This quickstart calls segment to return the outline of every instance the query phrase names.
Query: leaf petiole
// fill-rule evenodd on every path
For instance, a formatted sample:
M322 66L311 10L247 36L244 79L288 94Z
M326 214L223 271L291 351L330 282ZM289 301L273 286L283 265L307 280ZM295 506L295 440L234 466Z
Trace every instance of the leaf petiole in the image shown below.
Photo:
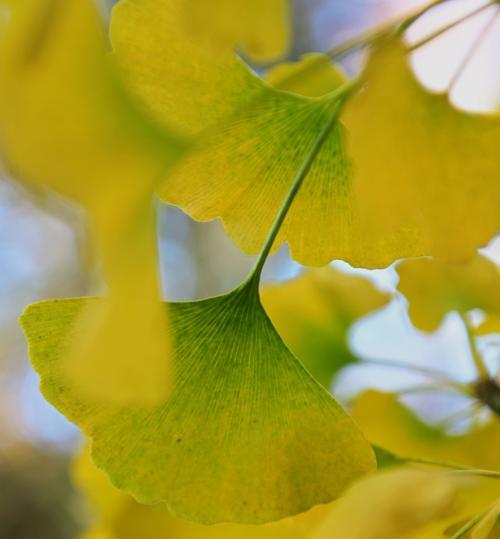
M468 475L473 475L496 479L500 479L500 471L471 468L458 464L449 462L444 460L421 457L410 457L396 456L399 462L407 463L422 464L432 466L436 466L453 470L453 473Z
M399 35L407 30L415 21L433 8L450 0L436 0L414 14L407 17L401 21L397 22L391 22L363 33L331 49L325 53L331 60L339 60L345 56L388 36L396 31ZM408 48L408 52L411 52L426 44L487 8L495 5L499 1L492 1L478 7L472 11L438 29L434 32Z
M315 160L339 118L342 107L349 95L358 87L359 79L356 78L349 81L328 95L333 104L333 109L332 114L319 133L307 156L303 162L281 207L259 254L255 264L246 282L253 281L259 282L263 267L268 257L277 236L294 200L304 180L310 171Z
M489 372L487 367L476 345L475 337L469 320L465 314L460 314L461 320L462 320L467 337L472 358L480 380L487 380L489 377Z
M468 532L473 529L487 513L488 509L479 513L473 517L452 536L451 539L460 539L464 537Z
M467 20L472 17L493 6L495 3L489 2L484 4L456 19L452 21L446 25L439 28L433 32L424 37L420 40L410 45L407 50L408 52L412 52L436 39L448 31L459 25Z

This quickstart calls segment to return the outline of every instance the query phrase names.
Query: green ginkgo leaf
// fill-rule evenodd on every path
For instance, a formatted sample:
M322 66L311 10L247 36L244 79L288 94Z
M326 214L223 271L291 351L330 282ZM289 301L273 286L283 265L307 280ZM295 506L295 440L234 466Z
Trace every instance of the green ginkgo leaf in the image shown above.
M178 0L124 0L115 7L112 19L111 34L115 52L129 76L131 86L149 109L160 121L175 122L175 127L185 133L198 134L198 144L162 183L158 193L165 201L179 206L196 219L204 221L220 217L229 233L246 253L258 252L298 169L337 98L336 91L346 81L338 69L331 67L325 57L306 57L296 66L285 66L269 75L280 90L255 75L239 58L230 53L214 56L190 36L183 34ZM294 258L307 265L324 265L334 258L363 260L365 247L354 241L352 228L350 166L344 148L344 130L338 123L318 156L288 215L274 247L288 240ZM294 94L289 90L295 90L315 97Z
M97 465L108 473L115 485L147 503L165 501L176 515L203 523L225 522L258 523L275 520L304 511L314 505L332 500L354 479L376 467L372 449L348 414L307 372L282 342L261 306L255 279L226 295L196 302L169 304L176 359L176 386L170 398L156 407L122 407L86 397L65 375L60 362L66 338L81 307L98 299L75 299L43 302L30 306L21 320L28 339L33 367L41 375L44 396L91 438L93 455Z
M275 246L287 240L294 258L305 265L322 265L337 257L358 266L383 267L402 257L435 254L455 261L469 258L477 247L486 243L499 228L500 189L497 150L500 133L499 116L475 116L453 109L446 95L432 95L419 85L407 63L406 50L399 41L391 40L375 47L363 76L363 90L352 99L343 116L348 133L339 124L321 151L284 224ZM246 253L257 253L279 204L290 185L290 170L297 170L322 114L322 108L332 97L305 97L274 88L255 75L236 56L209 54L197 40L186 38L178 21L179 0L122 0L114 14L112 28L113 45L137 94L161 121L176 115L178 127L201 136L198 147L161 186L160 197L181 207L196 219L205 220L221 217L228 231ZM303 62L303 81L311 77L311 59ZM313 61L320 74L325 66ZM336 78L329 75L324 80L332 82ZM280 81L279 88L291 88Z

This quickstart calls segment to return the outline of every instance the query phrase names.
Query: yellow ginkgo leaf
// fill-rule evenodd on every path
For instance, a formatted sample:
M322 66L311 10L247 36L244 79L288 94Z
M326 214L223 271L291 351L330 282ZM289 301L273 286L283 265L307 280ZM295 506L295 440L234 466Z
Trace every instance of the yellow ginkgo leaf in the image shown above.
M418 84L410 68L403 44L389 39L375 49L366 69L364 88L347 105L343 118L348 130L348 152L353 161L354 170L353 187L361 236L366 235L385 252L379 261L388 263L398 258L409 256L434 255L452 261L462 261L472 256L477 248L487 243L500 228L500 163L498 157L498 145L500 138L500 115L474 116L454 109L445 95L429 94Z
M348 538L353 539L408 539L415 537L414 534L434 521L439 520L451 509L455 500L459 484L457 480L444 474L424 472L405 468L396 470L382 472L363 480L352 486L333 508L325 522L316 533L312 533L312 539Z
M413 324L418 328L425 331L435 331L441 324L447 313L454 311L464 314L473 309L480 309L489 316L500 316L500 271L496 264L482 255L476 254L470 261L460 264L450 264L435 259L423 258L404 261L397 265L397 269L400 279L397 289L407 298L409 305L409 315ZM488 326L484 325L481 332L484 333Z
M500 443L500 423L494 419L468 433L456 436L449 436L441 430L423 423L419 418L397 400L396 395L368 391L357 399L352 410L353 416L371 441L378 446L386 448L395 454L404 457L414 456L447 461L471 468L496 470L500 469L500 458L498 450ZM450 536L469 520L492 505L498 496L497 480L479 477L475 478L471 478L457 494L458 498L452 511L439 520L425 527L418 533L411 535L412 539L437 539Z
M282 63L275 66L267 71L266 76L266 80L275 88L289 92L310 97L320 97L332 91L332 89L339 87L348 80L347 76L339 66L333 64L328 56L318 53L310 53L302 55L298 62Z
M123 0L114 10L112 20L112 40L115 52L128 74L131 86L156 117L163 122L175 117L175 125L184 132L199 134L198 143L187 158L182 161L162 184L158 192L165 201L180 206L197 220L208 220L221 217L228 232L246 253L258 253L296 174L338 99L343 78L337 69L329 67L325 59L305 58L299 66L286 66L289 76L274 72L273 78L284 91L274 88L251 72L238 58L231 54L211 55L201 45L184 34L179 19L179 0ZM307 265L324 265L335 257L365 261L366 246L355 240L352 227L350 167L344 148L344 130L339 123L334 129L317 157L283 225L275 245L288 241L294 258ZM311 63L320 67L314 82L296 82L301 70L310 75ZM290 93L290 89L309 95L330 92L320 98Z
M174 518L163 505L144 505L137 502L130 496L114 487L104 473L96 467L90 456L90 452L87 447L75 460L73 467L73 477L75 486L83 492L95 517L93 526L79 539L93 539L101 536L112 539L290 539L307 539L311 531L320 524L333 504L318 506L303 514L277 522L258 526L227 524L220 524L205 526Z
M379 291L368 279L355 275L350 275L332 267L328 267L315 270L311 270L294 280L264 287L262 294L263 305L281 336L294 353L319 382L329 389L333 377L342 367L359 359L351 352L347 341L349 328L360 318L387 305L390 300L390 295Z
M165 312L160 303L157 280L155 230L152 196L157 182L181 150L181 142L145 117L122 88L118 72L106 49L106 43L97 9L92 0L1 0L2 9L8 11L7 23L0 37L0 155L14 176L33 185L51 188L80 202L87 210L109 292L109 300L94 310L82 313L81 332L68 354L67 365L87 391L126 401L155 401L164 396L169 386L168 343L165 328ZM139 351L142 361L136 362Z
M487 335L493 333L500 333L500 314L494 314L490 313L485 316L483 321L475 328L474 332L478 335Z
M184 24L188 32L192 33L194 38L202 38L207 46L213 49L215 53L240 48L254 60L258 62L277 60L286 54L290 45L291 35L291 0L213 0L209 2L205 0L183 0L183 6Z
M500 444L500 423L495 420L475 429L470 434L448 436L440 429L428 425L423 422L405 406L399 402L396 395L369 391L360 396L355 402L352 411L353 416L371 441L378 446L382 446L399 455L410 455L446 460L468 467L497 470L500 466L500 457L498 453L498 448Z
M470 539L493 539L498 538L500 531L500 500L497 500L495 504L491 508L477 524L472 529L470 533ZM496 533L494 537L490 534L496 528Z

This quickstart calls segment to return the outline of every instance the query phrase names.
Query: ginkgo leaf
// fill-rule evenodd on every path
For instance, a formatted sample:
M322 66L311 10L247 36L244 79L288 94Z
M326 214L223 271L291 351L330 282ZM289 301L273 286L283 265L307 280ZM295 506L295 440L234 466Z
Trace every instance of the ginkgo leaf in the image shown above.
M93 526L79 539L92 539L100 533L113 539L287 539L306 539L311 531L320 523L333 504L318 506L305 513L276 522L262 525L220 524L205 526L193 523L173 517L163 505L146 505L137 503L132 497L114 487L104 473L96 467L90 456L90 452L87 447L74 461L73 476L75 486L83 492L95 517Z
M487 335L493 333L500 333L500 314L490 314L492 313L486 315L485 319L475 328L474 332L478 335Z
M455 262L470 258L478 247L487 243L500 228L500 162L498 158L498 142L500 138L500 115L476 116L454 109L446 96L428 93L417 82L409 66L404 45L389 39L375 49L364 74L364 88L347 104L343 118L348 130L348 152L354 163L353 189L361 237L367 235L381 250L375 261L389 263L398 258L411 256L432 255Z
M309 271L298 278L287 282L266 286L262 291L263 304L274 325L289 347L318 381L327 388L331 387L333 377L343 367L358 360L349 347L348 340L349 328L360 318L387 305L390 300L390 295L379 291L367 278L347 274L332 267Z
M1 6L9 12L8 22L0 38L0 154L15 177L33 185L51 188L80 202L87 210L109 292L109 301L83 314L78 339L68 354L67 366L89 391L117 399L154 401L164 397L169 386L168 345L165 329L165 311L161 305L156 281L157 265L152 195L157 181L181 150L181 142L147 118L124 91L118 72L107 51L105 39L96 7L92 0L2 0ZM143 360L140 364L135 360L139 352Z
M342 78L337 68L328 67L324 59L311 62L319 66L319 74L310 85L306 82L294 83L301 69L310 76L311 60L307 57L297 66L283 68L294 76L272 75L278 85L286 90L299 88L305 94L331 92L319 98L294 94L274 88L251 72L241 60L229 54L215 57L183 33L178 14L178 1L156 0L124 0L114 9L111 28L114 50L129 76L131 87L161 122L175 117L175 126L185 133L198 133L198 143L187 158L182 161L161 185L158 193L165 201L179 206L196 219L204 221L220 217L229 233L246 253L258 253L297 172L336 102ZM335 257L364 261L366 246L355 240L352 228L350 166L344 148L344 131L340 123L334 129L315 161L286 219L274 247L288 240L294 258L307 265L324 265Z
M445 316L452 310L464 314L473 309L480 309L489 315L500 315L500 271L496 264L478 253L468 262L461 264L450 264L434 259L425 258L403 261L396 267L400 278L398 289L407 299L409 304L409 315L413 324L417 328L427 331L435 331L441 324Z
M500 444L500 423L494 419L469 433L461 435L448 436L441 429L428 425L421 420L405 406L398 401L398 395L368 391L357 398L352 409L352 414L370 441L397 454L405 456L417 455L418 456L445 460L457 463L467 467L489 469L496 469L500 467L498 448Z
M312 534L311 539L347 538L352 539L400 539L410 537L430 523L443 517L452 508L459 485L457 480L444 474L425 472L403 468L377 474L364 479L352 486L340 500L336 503L325 522L317 532Z
M495 504L491 508L484 516L473 528L470 533L470 539L487 539L489 538L494 539L494 537L489 536L495 527L496 527L498 534L500 531L500 500L497 500Z
M373 469L374 457L371 447L351 419L336 402L307 372L283 344L261 306L255 280L226 295L197 302L169 304L176 357L176 384L172 394L165 402L155 407L112 406L103 401L89 399L64 375L60 360L66 338L80 309L99 300L77 299L33 304L22 317L22 324L28 338L33 366L42 377L42 390L46 398L91 438L94 459L110 476L115 485L147 503L165 501L174 514L194 521L206 523L226 522L259 523L275 520L304 511L314 505L332 500L355 478Z
M367 391L356 400L352 409L353 416L369 439L376 445L386 448L397 455L407 457L415 456L452 462L471 468L496 470L500 468L498 449L500 445L500 422L492 420L464 434L449 436L439 428L430 426L423 422L413 413L399 402L396 395ZM412 535L412 539L435 539L451 536L457 531L471 518L487 509L498 496L497 480L478 477L466 484L457 494L457 501L452 511L441 519L422 529L419 533Z
M291 34L291 25L290 0L213 0L209 2L202 0L183 0L183 18L185 27L196 38L202 38L207 46L212 48L217 53L235 48L240 48L254 60L262 62L276 60L284 56L287 52L290 44Z
M320 97L327 94L347 81L349 79L340 66L333 64L328 56L318 53L309 53L301 56L299 62L291 62L278 64L267 71L266 76L267 82L277 89L309 97Z

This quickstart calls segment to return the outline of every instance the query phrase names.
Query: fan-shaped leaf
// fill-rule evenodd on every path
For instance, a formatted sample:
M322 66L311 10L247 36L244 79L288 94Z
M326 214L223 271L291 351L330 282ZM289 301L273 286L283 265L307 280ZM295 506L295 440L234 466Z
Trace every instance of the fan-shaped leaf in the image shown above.
M301 96L277 90L255 75L237 58L228 54L215 57L181 31L175 2L163 0L123 0L113 12L112 39L115 51L130 76L131 85L160 121L175 117L177 126L186 132L202 134L196 147L165 181L159 191L161 198L183 208L196 219L205 220L221 217L227 230L246 253L258 252L299 167L304 160L336 99L335 94L318 98ZM306 264L323 265L335 257L362 257L364 247L353 241L349 172L350 168L344 149L344 134L342 126L338 124L320 152L285 221L274 247L288 240L294 258ZM311 83L297 82L299 70L311 71L311 59L305 58L301 66L286 66L289 76L274 72L273 78L280 87L310 94L335 92L342 80L338 70L330 68L324 59L312 61L318 68L317 75Z
M164 500L175 514L198 522L211 523L229 521L251 523L271 521L304 511L313 505L330 501L353 479L373 468L374 458L371 448L350 418L327 392L317 384L285 347L260 305L255 282L246 285L227 295L197 302L170 304L171 322L176 349L176 386L170 398L156 407L119 407L86 398L75 384L64 376L59 358L78 311L85 305L100 300L82 299L40 303L29 307L22 320L29 342L33 365L42 378L42 389L47 399L93 439L93 455L98 465L107 471L115 484L144 502L150 503Z

